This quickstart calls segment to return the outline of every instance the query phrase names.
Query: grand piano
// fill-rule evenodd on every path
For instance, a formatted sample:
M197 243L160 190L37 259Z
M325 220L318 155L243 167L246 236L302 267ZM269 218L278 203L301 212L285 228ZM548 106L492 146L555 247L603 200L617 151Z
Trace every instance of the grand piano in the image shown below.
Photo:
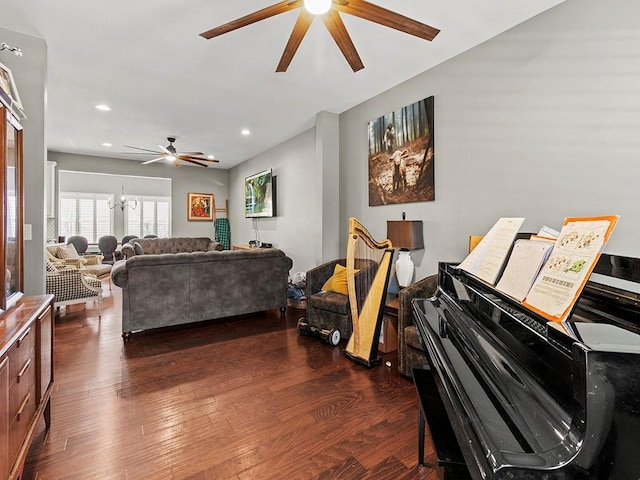
M640 479L640 259L602 254L567 322L561 323L549 322L481 280L451 264L439 264L439 288L434 298L413 300L415 322L428 354L431 371L414 371L414 381L422 402L420 425L426 417L437 450L439 445L453 442L462 460L438 458L449 477L482 479ZM425 397L431 397L431 406L425 407Z

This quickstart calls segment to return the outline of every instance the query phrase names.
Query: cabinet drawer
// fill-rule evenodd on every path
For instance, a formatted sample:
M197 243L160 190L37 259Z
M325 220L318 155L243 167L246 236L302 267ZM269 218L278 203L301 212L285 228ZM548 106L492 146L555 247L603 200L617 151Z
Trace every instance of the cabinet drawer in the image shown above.
M13 384L9 388L9 419L13 419L19 410L25 398L35 384L36 374L35 362L34 359L28 359L25 363L22 370L18 374ZM32 403L37 403L35 398L31 398Z
M9 438L9 456L11 465L16 457L25 438L31 423L35 415L37 405L36 398L36 387L34 382L26 394L19 403L18 408L14 415L10 417Z
M16 383L19 374L22 370L29 359L34 363L34 353L36 332L32 325L23 333L9 350L8 354L9 358L9 366L10 384ZM35 369L35 364L33 364L31 369Z

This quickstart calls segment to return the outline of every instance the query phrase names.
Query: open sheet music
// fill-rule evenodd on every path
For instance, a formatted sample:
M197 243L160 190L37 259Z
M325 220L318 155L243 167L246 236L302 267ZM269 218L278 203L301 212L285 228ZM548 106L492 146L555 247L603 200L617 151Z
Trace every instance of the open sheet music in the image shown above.
M553 248L554 243L550 241L534 240L528 240L522 239L516 241L513 249L505 269L496 287L497 289L521 302L522 302L531 288L535 280Z
M618 219L617 215L604 217L567 218L551 253L549 258L536 279L523 304L549 320L556 321L562 321L566 319L588 279L599 257L603 247L610 235Z
M525 218L500 218L497 222L474 249L458 267L493 285L496 281L511 248L514 240Z

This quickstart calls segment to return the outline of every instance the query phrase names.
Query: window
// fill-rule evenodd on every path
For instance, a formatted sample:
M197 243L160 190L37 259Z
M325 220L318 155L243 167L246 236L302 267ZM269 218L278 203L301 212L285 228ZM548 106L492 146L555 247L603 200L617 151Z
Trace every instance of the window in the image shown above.
M107 200L114 198L109 194L102 194L71 192L60 192L59 225L59 235L67 237L74 235L80 235L86 237L89 243L97 243L101 236L113 234L113 216Z
M147 235L152 234L162 238L171 236L170 225L170 197L137 196L138 200L138 206L135 210L127 209L125 210L126 235L136 235L141 238Z

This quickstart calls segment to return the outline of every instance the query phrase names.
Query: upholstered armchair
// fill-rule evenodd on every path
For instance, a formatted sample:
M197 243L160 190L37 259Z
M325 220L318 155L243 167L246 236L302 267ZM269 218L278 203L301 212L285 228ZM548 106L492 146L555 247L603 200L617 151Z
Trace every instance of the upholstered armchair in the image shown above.
M106 235L98 238L98 246L100 251L103 256L102 262L108 264L113 264L117 260L122 258L122 253L117 251L118 241L116 237L112 235Z
M72 266L64 266L59 270L52 262L47 261L46 284L46 294L54 294L54 306L58 307L78 303L85 303L92 300L97 301L99 318L101 318L103 291L101 284L101 280L90 274L87 271L78 269Z
M420 368L425 369L429 368L427 358L416 327L414 321L411 302L415 298L429 298L435 294L438 285L437 274L435 274L418 281L399 291L398 296L399 303L398 320L398 351L399 371L403 376L412 377L412 368Z
M343 258L327 262L308 271L306 275L306 284L305 293L307 301L307 322L314 327L322 329L336 329L340 331L341 338L348 340L352 332L352 323L348 295L331 291L322 291L323 284L333 275L336 264L346 266L346 259ZM376 270L372 272L368 269L377 269L377 263L361 259L355 266L359 271L355 276L356 288L366 292L368 284Z
M99 279L110 278L110 274L112 265L102 263L103 255L95 255L91 254L79 255L72 245L66 245L62 243L48 244L45 249L47 260L51 262L57 269L63 269L70 266L84 271L93 275Z
M86 237L78 235L68 237L67 244L73 244L78 254L81 256L85 254L88 248L88 241Z

